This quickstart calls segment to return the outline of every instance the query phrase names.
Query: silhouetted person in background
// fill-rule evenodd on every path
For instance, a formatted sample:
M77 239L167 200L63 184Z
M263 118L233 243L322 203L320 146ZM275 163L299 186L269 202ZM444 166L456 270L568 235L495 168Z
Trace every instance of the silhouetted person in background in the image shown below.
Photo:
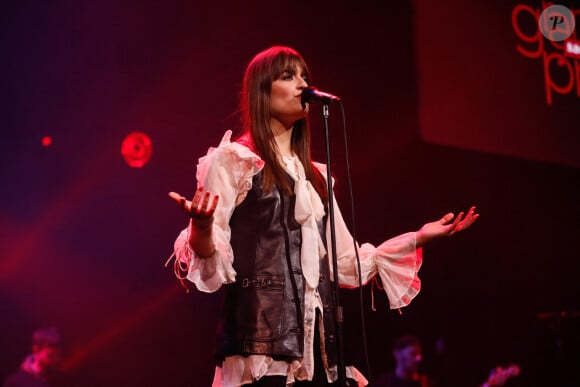
M433 379L424 374L420 373L419 368L420 364L423 360L421 343L417 337L412 335L404 335L395 339L392 353L396 363L394 371L381 376L373 385L377 387L433 387L437 385Z
M372 385L374 387L440 387L444 384L439 380L420 372L420 365L423 359L422 346L419 339L413 335L404 335L396 338L393 345L392 353L396 363L394 370L379 377ZM520 367L516 364L511 364L506 367L498 366L492 369L487 379L483 384L479 384L478 387L502 387L513 378L517 377L520 373Z
M62 344L61 337L58 331L55 327L37 329L33 332L32 339L32 351L23 361L18 371L8 376L4 383L3 387L53 387L59 384L54 380L58 375L62 360Z
M497 366L491 370L487 380L482 384L478 387L501 387L508 383L511 379L520 375L520 369L519 365L515 364L511 364L510 366L506 367Z

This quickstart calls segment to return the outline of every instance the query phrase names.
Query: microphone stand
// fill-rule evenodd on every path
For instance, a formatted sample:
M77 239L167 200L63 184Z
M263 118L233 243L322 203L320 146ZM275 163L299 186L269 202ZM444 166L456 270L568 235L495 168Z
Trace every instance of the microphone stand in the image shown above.
M331 248L333 260L333 274L334 284L333 288L334 294L334 313L336 334L337 354L337 361L338 381L340 387L346 387L346 374L343 343L343 310L339 302L339 291L338 268L336 248L335 222L334 213L334 204L332 182L330 152L329 130L328 126L329 108L330 98L322 98L322 111L324 130L324 135L326 155L327 173L327 186L328 198L329 216L331 236Z

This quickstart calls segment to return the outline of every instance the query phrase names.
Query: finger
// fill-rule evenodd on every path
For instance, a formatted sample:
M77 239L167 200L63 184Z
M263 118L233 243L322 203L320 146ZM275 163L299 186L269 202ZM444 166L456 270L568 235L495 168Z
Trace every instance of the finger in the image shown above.
M208 209L208 214L214 215L213 214L217 206L219 200L219 196L217 195L215 195L212 202L209 211Z
M454 216L454 214L450 212L445 215L439 220L440 224L444 225L445 224L452 220Z
M465 214L462 210L455 219L453 223L453 226L456 226L461 223Z
M191 202L191 210L197 210L199 206L200 201L202 197L203 191L203 187L199 187L196 192Z
M459 227L464 215L464 212L460 212L456 218L455 218L454 222L450 225L449 230L450 230L449 235L451 235L458 231L460 231L460 228Z
M183 197L179 194L175 192L171 191L173 192L169 192L168 195L171 199L178 203L180 202Z
M479 216L479 214L472 214L472 215L465 219L462 225L461 224L462 228L463 229L470 227L478 218Z
M476 207L474 206L470 208L471 214L471 219L470 224L474 222L479 218L480 214L476 213Z
M464 220L461 224L462 227L465 228L469 227L479 216L478 214L475 214L475 206L472 206L469 210Z
M175 201L179 206L181 208L186 211L189 211L187 207L187 202L186 198L175 192L169 192L168 195L171 199Z
M207 214L208 209L207 209L210 197L210 193L209 191L204 194L202 203L201 204L200 209L199 209L202 214Z
M470 217L474 215L475 211L475 207L474 206L470 207L470 208L467 213L467 217Z

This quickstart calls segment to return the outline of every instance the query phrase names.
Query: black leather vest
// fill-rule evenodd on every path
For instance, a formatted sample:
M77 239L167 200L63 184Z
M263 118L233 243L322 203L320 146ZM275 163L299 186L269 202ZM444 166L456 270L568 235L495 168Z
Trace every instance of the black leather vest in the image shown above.
M277 359L291 360L302 357L304 341L303 322L305 280L302 274L300 253L301 239L301 228L294 216L295 196L286 194L274 186L267 194L263 189L263 172L253 177L252 187L244 200L234 211L230 221L232 246L234 255L234 268L237 274L235 283L226 285L223 311L218 331L218 345L216 357L220 360L230 355L264 354ZM325 349L329 366L336 364L336 351L332 285L329 274L328 255L320 263L320 278L318 290L324 305L323 319L325 338ZM326 217L317 223L324 242ZM289 182L293 188L293 180L287 175Z

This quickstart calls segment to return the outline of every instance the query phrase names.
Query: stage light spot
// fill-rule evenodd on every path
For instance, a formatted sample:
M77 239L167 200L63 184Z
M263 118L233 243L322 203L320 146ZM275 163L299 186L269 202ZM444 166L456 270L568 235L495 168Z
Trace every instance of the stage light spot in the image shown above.
M151 140L147 134L140 132L133 132L126 136L121 145L121 153L128 165L133 168L141 168L150 160L152 153L152 144Z
M51 146L52 142L52 140L51 136L44 136L41 141L42 146L47 147Z

